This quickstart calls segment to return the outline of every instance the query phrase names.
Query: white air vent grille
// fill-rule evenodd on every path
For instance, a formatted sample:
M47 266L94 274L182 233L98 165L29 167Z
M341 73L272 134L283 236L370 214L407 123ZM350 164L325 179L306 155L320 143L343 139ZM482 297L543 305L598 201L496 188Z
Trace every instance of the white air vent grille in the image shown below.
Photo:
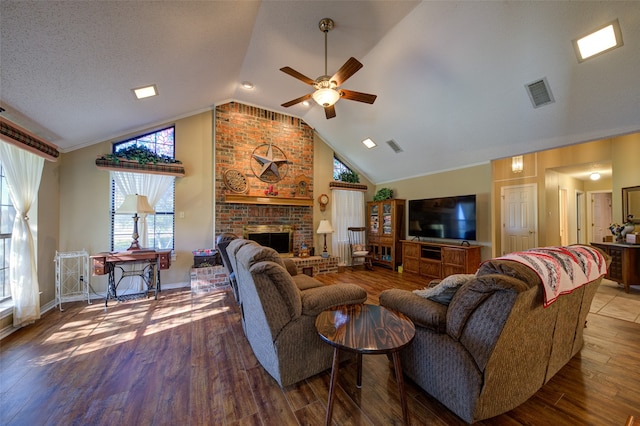
M393 140L388 140L386 142L396 154L404 151L403 150L394 140Z
M526 89L534 108L536 108L555 102L546 77L542 79L525 85Z

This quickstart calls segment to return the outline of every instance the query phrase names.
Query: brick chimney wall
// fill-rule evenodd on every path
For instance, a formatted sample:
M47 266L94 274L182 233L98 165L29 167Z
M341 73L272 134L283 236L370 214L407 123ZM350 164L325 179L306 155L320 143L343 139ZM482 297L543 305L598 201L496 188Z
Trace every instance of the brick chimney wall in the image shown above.
M274 198L295 196L299 176L305 176L308 180L308 197L313 199L313 132L311 127L297 118L247 105L233 102L216 107L215 126L215 153L216 235L227 231L242 237L244 225L294 225L294 247L298 247L302 241L313 243L313 207L306 206L264 205L233 203L224 203L224 194L236 194L226 188L224 182L225 170L234 169L244 174L248 183L246 195L265 196L265 191L273 185L273 190L279 193ZM261 181L252 170L260 170L258 161L251 157L255 149L264 144L271 144L283 151L289 163L286 174L280 181L273 183Z

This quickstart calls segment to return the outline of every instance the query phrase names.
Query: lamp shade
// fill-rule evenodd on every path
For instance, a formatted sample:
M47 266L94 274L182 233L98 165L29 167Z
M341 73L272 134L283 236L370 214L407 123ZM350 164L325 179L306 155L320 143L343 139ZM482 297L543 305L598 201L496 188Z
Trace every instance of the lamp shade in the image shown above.
M117 210L116 213L132 213L147 214L151 214L156 213L152 207L149 203L147 197L143 195L131 194L126 196L123 202Z
M323 234L332 233L334 232L332 227L329 221L324 219L320 221L317 231L317 234Z
M324 107L331 106L335 104L339 100L340 96L339 92L337 90L330 88L322 88L315 91L312 95L313 99L320 105Z

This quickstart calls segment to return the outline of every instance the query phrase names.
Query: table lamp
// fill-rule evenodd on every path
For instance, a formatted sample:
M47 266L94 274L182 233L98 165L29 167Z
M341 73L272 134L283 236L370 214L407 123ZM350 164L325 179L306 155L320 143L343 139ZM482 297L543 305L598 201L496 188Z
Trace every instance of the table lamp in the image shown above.
M324 234L324 244L323 251L321 255L324 259L329 257L329 253L327 251L326 233L332 233L334 232L332 227L329 221L325 219L324 219L320 221L319 226L317 230L317 234Z
M116 213L133 213L134 227L132 236L133 240L127 251L142 250L138 242L138 214L154 214L155 212L149 203L147 197L143 195L131 194L126 196L123 202L117 210Z

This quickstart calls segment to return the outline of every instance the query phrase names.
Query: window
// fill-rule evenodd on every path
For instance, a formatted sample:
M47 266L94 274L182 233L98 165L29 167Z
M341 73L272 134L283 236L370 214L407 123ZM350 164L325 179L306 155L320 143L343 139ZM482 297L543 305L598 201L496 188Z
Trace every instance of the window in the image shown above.
M155 214L147 216L148 240L148 247L158 249L174 249L174 233L175 229L174 212L175 185L172 185L155 205ZM131 245L133 229L133 220L130 214L114 214L126 196L116 186L112 179L111 216L112 221L111 246L112 251L126 250ZM114 154L123 149L135 146L145 147L159 155L175 158L174 126L114 144L113 149Z
M341 173L346 172L353 172L349 167L336 157L334 155L333 162L333 179L335 180L339 180L339 177Z
M0 164L0 179L1 183L0 188L0 301L11 297L9 277L9 265L10 253L12 230L15 217L15 210L12 204L9 193L2 164Z

